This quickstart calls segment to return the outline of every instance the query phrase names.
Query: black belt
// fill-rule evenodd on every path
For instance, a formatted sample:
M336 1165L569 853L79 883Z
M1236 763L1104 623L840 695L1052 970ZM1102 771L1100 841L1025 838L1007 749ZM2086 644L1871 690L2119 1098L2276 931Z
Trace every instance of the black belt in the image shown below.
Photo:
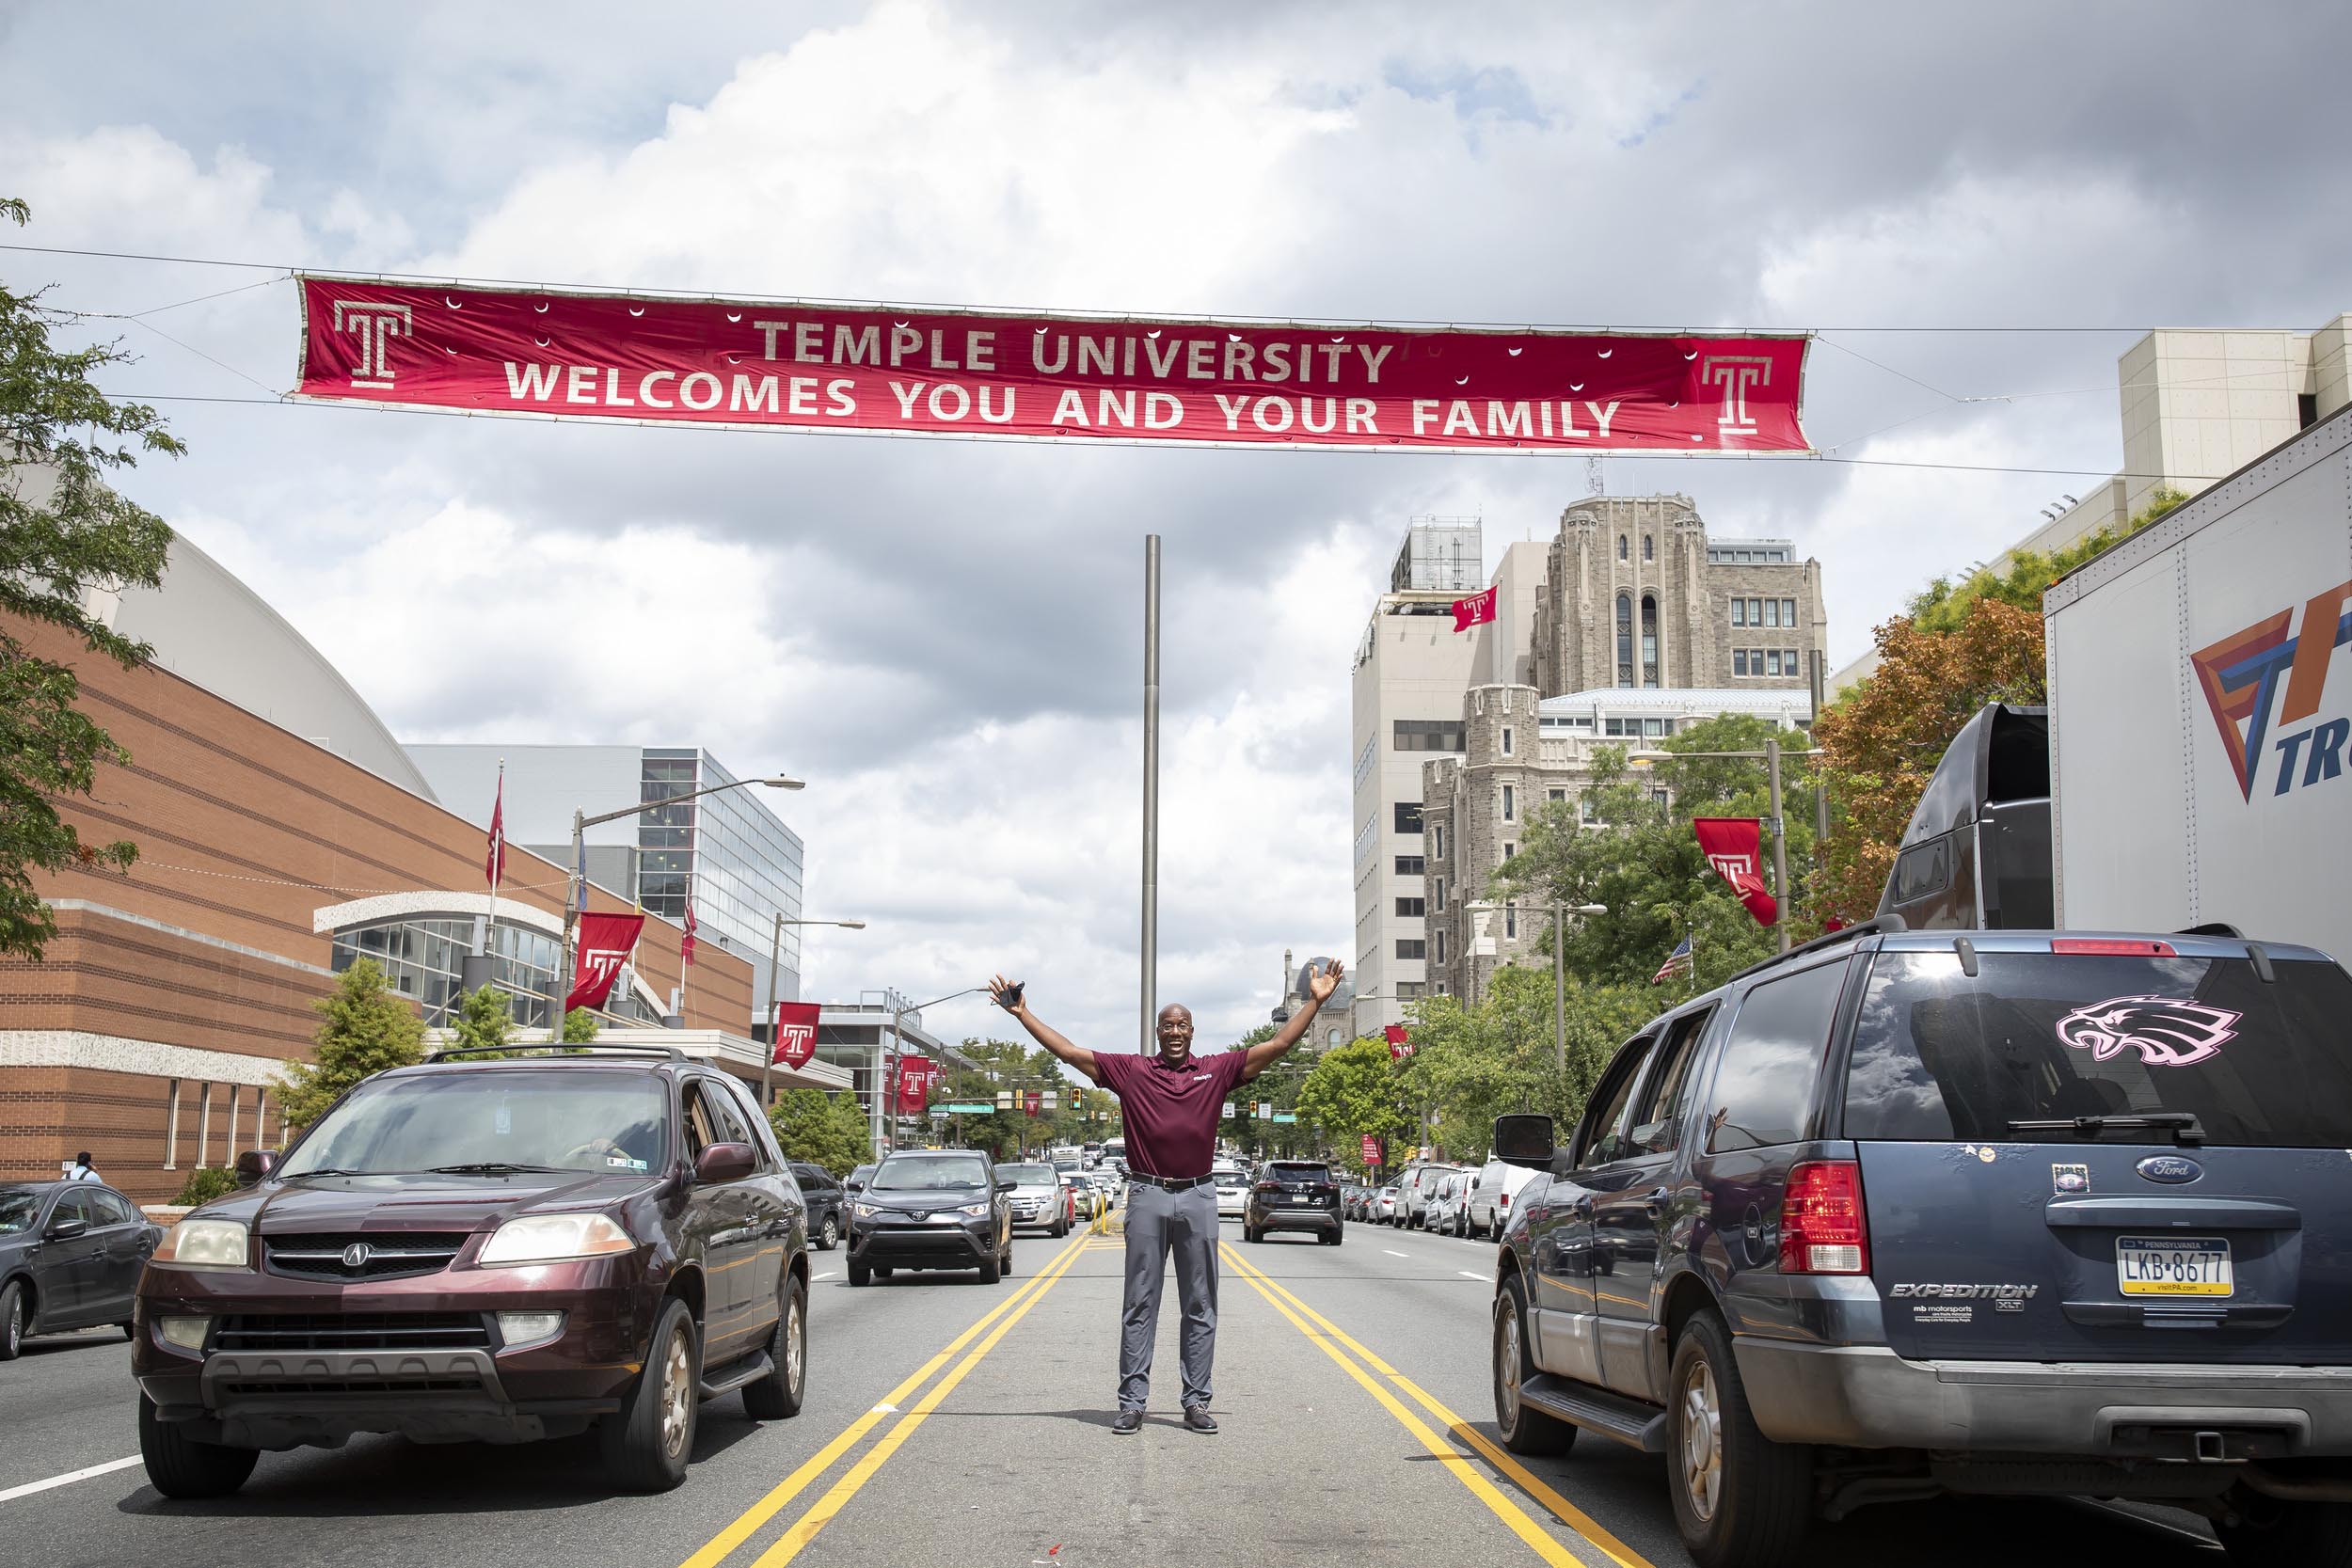
M1214 1174L1189 1179L1168 1179L1131 1169L1126 1179L1171 1192L1188 1191L1214 1182Z

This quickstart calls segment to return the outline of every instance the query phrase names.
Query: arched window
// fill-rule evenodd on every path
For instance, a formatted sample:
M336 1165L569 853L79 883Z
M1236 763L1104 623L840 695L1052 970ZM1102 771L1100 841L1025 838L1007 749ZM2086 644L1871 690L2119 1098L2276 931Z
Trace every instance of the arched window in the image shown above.
M1645 533L1644 540L1643 558L1645 562L1655 560L1654 542L1654 536Z
M1643 687L1657 688L1660 684L1658 654L1658 612L1657 600L1647 593L1642 598L1642 638Z
M1634 686L1632 611L1630 596L1621 593L1616 599L1616 621L1617 685L1621 687Z
M1621 534L1617 543L1617 556L1620 561L1629 560L1629 539L1627 535Z

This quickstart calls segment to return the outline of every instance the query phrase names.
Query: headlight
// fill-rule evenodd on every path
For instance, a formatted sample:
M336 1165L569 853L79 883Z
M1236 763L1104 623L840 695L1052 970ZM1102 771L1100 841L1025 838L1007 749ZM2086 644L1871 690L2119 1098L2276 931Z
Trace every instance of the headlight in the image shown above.
M852 1211L854 1218L871 1218L880 1212L879 1205L861 1202L854 1205Z
M562 1310L529 1311L501 1311L497 1314L503 1348L509 1350L523 1348L550 1340L560 1336L564 1326L565 1315Z
M505 1222L483 1247L477 1261L484 1266L552 1261L634 1251L636 1242L615 1222L602 1213L563 1213L521 1217Z
M177 1223L149 1259L158 1265L186 1269L242 1270L249 1268L248 1231L245 1225L233 1221L189 1218Z
M986 1218L991 1212L993 1207L989 1204L985 1202L961 1206L958 1212L963 1215L976 1218Z
M165 1316L158 1320L162 1338L173 1346L201 1353L212 1321L210 1317Z

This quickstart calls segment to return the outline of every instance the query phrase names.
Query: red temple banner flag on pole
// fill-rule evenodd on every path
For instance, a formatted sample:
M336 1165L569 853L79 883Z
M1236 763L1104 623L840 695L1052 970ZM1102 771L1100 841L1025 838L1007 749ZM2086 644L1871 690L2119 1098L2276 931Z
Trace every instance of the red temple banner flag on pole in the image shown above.
M438 284L301 275L302 351L295 398L544 418L763 429L1253 448L1677 453L1808 451L1800 414L1809 335L1454 329L924 309Z
M485 880L494 895L502 881L503 864L506 844L502 821L502 792L503 771L501 763L492 816L489 822L485 863Z
M1375 1134L1366 1133L1361 1136L1361 1162L1368 1166L1381 1165L1381 1142Z
M1777 901L1766 886L1760 869L1760 820L1756 818L1694 818L1692 824L1697 841L1709 864L1732 887L1745 908L1760 926L1775 925L1778 915Z
M697 922L690 895L684 913L684 930L681 940L681 958L683 967L691 967L694 965L697 938Z
M899 1115L914 1115L923 1112L928 1100L934 1064L928 1058L918 1054L910 1054L899 1058L898 1095Z
M1385 1026L1384 1036L1389 1047L1392 1061L1401 1060L1413 1054L1415 1047L1409 1041L1406 1024L1395 1023Z
M613 985L635 946L645 918L642 913L588 912L580 917L578 965L572 988L564 1006L566 1013L577 1007L600 1008L605 1005Z
M1481 593L1454 601L1451 606L1454 620L1454 629L1457 634L1478 626L1492 623L1497 619L1498 586L1491 586Z
M781 1064L796 1070L806 1066L815 1055L820 1004L778 1001L775 1005L776 1014L772 1037L771 1064Z

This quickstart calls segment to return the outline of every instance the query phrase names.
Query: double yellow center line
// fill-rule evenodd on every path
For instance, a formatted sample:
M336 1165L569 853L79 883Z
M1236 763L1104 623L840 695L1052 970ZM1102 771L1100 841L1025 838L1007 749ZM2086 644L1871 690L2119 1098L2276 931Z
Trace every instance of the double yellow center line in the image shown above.
M890 1417L899 1417L880 1440L784 1531L755 1561L751 1568L783 1568L808 1544L1037 1302L1070 1270L1086 1244L1083 1233L1057 1253L1042 1271L965 1330L687 1560L680 1568L716 1568ZM900 1405L977 1338L979 1342L911 1408L902 1412Z
M1617 1568L1655 1568L1651 1563L1399 1371L1341 1330L1228 1245L1219 1248L1229 1266L1376 1400L1424 1449L1552 1568L1584 1568L1583 1560L1498 1487L1454 1445L1462 1444L1507 1478ZM1385 1379L1436 1420L1454 1442L1450 1444L1380 1381Z

